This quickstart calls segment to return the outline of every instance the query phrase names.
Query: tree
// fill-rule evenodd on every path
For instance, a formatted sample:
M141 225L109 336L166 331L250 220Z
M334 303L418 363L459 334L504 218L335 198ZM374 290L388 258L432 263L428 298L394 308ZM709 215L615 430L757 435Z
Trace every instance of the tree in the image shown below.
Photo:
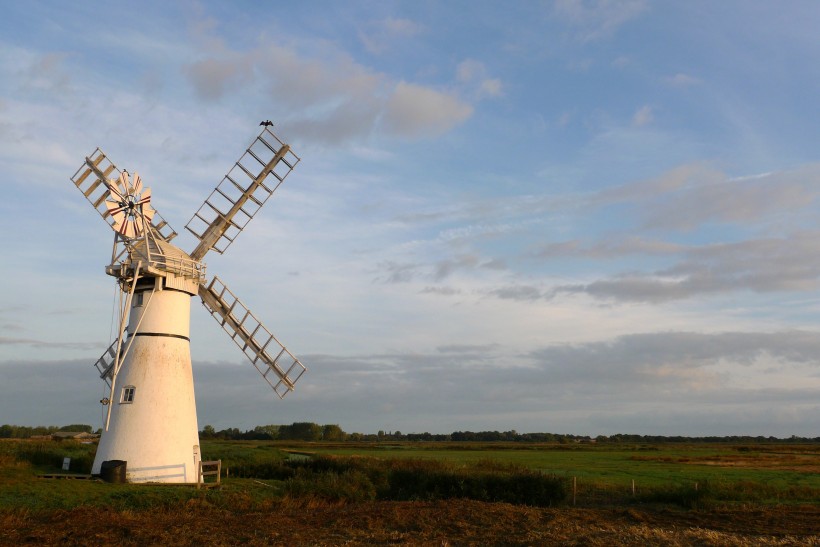
M234 427L235 428L228 428L221 430L216 433L216 436L221 439L232 440L240 439L242 437L242 433L239 429Z
M347 438L347 434L341 429L339 425L335 424L328 424L323 426L322 431L322 439L326 441L343 441Z
M267 425L263 426L256 426L253 430L254 437L257 439L261 439L272 440L277 438L280 426L276 425Z
M72 425L67 425L59 428L59 431L68 432L81 432L92 433L92 426L84 424L70 424Z
M322 427L317 424L309 422L295 422L289 426L280 426L278 438L282 440L293 440L316 441L321 440L323 431Z

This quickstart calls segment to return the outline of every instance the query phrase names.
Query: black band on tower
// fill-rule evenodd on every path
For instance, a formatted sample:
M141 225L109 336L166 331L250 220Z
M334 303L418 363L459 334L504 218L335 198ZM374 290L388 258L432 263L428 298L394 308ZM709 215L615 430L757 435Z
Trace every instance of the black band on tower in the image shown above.
M174 334L162 333L138 332L132 336L140 336L163 337L170 337L182 339L190 342L190 338L185 336Z

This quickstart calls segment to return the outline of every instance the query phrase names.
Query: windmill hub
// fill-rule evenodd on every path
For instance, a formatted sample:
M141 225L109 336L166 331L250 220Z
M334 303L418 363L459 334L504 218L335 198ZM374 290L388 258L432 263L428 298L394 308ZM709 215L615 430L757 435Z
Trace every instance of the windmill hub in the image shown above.
M266 125L262 131L185 226L199 241L190 255L170 242L177 234L150 205L151 189L143 186L140 175L118 170L98 147L70 179L114 231L112 259L105 272L115 278L120 288L118 336L94 365L108 386L108 396L99 401L108 408L103 431L91 473L98 474L104 461L126 460L128 481L192 483L200 479L200 453L190 349L190 300L195 294L281 399L292 390L306 368L216 276L207 281L202 259L210 250L223 253L300 160Z
M131 195L127 195L125 201L119 202L120 206L127 209L127 214L132 217L136 216L136 201L135 196Z

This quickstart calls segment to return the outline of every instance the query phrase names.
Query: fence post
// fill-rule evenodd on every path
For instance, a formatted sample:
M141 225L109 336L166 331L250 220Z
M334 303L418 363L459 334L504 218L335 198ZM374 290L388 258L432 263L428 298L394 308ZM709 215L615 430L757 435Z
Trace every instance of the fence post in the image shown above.
M573 506L577 505L576 504L577 488L577 477L573 476Z
M635 494L635 481L636 480L632 479L632 495L634 498Z

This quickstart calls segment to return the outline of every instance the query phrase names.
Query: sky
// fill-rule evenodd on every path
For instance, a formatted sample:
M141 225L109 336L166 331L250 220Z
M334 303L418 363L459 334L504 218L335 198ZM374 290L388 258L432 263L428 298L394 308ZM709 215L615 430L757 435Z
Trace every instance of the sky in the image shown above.
M181 235L173 242L190 253L196 242L183 227L258 133L265 119L302 160L226 253L206 255L207 275L217 275L308 368L293 392L280 401L195 297L192 303L191 344L199 424L218 429L309 421L363 433L507 430L580 434L820 436L820 92L820 2L592 0L406 2L183 2L3 2L0 37L0 423L27 425L101 424L105 387L92 365L114 338L115 282L103 272L111 257L112 233L69 179L97 146L120 168L138 172L152 191L152 204Z

